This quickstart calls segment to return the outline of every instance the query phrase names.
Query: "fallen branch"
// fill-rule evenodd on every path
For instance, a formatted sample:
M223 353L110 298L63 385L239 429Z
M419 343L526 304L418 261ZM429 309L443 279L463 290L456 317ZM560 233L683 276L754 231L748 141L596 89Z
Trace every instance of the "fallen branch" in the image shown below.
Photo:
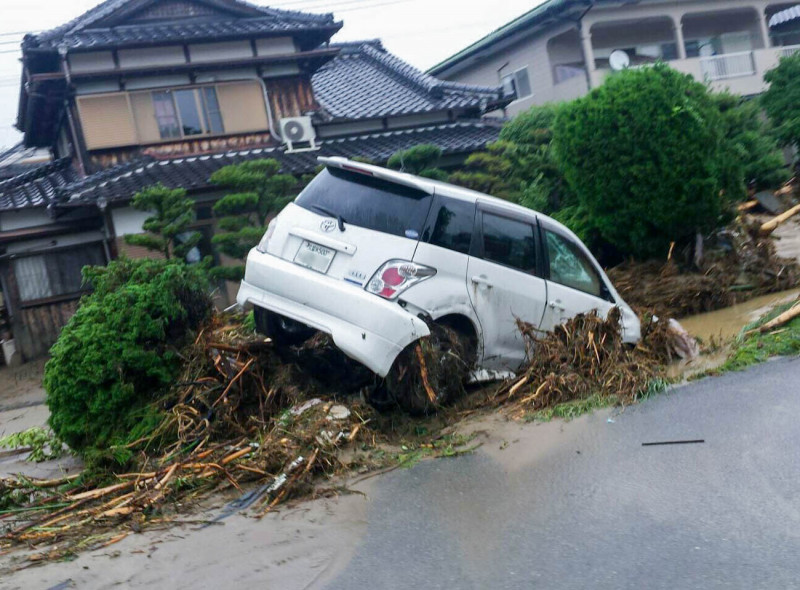
M783 223L800 212L800 205L798 205L777 216L761 225L759 231L762 236L768 236L773 232Z
M757 331L762 334L773 330L782 326L800 316L800 302L795 304L795 305L772 320L763 325L756 330L751 330L747 333L751 333Z
M431 386L429 380L427 368L421 347L418 343L415 348L415 349L418 360L420 364L420 371L424 387L430 402L434 405L436 402L436 395Z

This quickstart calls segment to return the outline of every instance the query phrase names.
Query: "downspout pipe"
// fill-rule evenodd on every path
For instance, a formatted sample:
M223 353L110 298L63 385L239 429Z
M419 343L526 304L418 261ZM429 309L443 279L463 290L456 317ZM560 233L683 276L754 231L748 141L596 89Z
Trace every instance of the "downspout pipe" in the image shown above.
M76 157L80 174L87 177L86 168L79 142L75 122L71 111L69 98L65 98L64 103L64 107L72 136L73 150ZM67 57L68 55L68 49L66 45L58 45L58 53L60 57L61 65L62 70L65 76L68 92L72 87L71 73Z

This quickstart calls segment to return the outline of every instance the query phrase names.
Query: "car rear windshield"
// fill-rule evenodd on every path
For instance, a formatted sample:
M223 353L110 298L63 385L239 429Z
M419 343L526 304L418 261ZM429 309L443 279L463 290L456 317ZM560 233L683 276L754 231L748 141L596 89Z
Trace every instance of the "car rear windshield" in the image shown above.
M318 214L341 219L345 225L350 224L360 227L414 239L418 239L426 219L431 203L431 195L419 190L379 179L363 174L351 172L335 168L328 168L317 176L295 200L297 205Z

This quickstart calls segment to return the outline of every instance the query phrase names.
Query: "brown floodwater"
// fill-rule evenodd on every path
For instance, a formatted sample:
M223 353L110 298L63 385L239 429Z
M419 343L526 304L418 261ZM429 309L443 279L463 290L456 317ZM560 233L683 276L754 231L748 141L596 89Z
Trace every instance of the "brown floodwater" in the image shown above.
M713 340L719 344L736 336L743 327L757 319L773 307L792 300L800 295L800 289L793 289L758 297L734 306L706 313L686 317L679 320L680 324L693 336L699 339L705 344L709 344Z
M701 340L705 346L714 345L698 357L689 361L679 361L670 365L667 370L667 377L687 379L694 375L715 369L726 361L730 348L730 343L741 331L744 327L754 321L774 307L792 300L800 295L800 288L758 297L734 306L706 313L686 317L679 320L680 324L693 336Z

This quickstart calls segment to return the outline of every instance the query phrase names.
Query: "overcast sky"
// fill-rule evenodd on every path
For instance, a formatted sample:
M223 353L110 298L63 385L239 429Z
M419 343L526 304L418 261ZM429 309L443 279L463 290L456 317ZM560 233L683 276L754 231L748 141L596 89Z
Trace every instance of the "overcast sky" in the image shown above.
M249 0L257 4L311 12L334 12L338 20L344 20L344 29L333 38L340 41L381 38L388 50L417 67L426 69L540 3L543 0L499 0L493 1L461 0L307 0ZM39 32L64 23L98 4L100 0L0 0L2 20L0 26L0 147L14 145L21 137L13 127L18 103L20 74L19 47L23 31Z

